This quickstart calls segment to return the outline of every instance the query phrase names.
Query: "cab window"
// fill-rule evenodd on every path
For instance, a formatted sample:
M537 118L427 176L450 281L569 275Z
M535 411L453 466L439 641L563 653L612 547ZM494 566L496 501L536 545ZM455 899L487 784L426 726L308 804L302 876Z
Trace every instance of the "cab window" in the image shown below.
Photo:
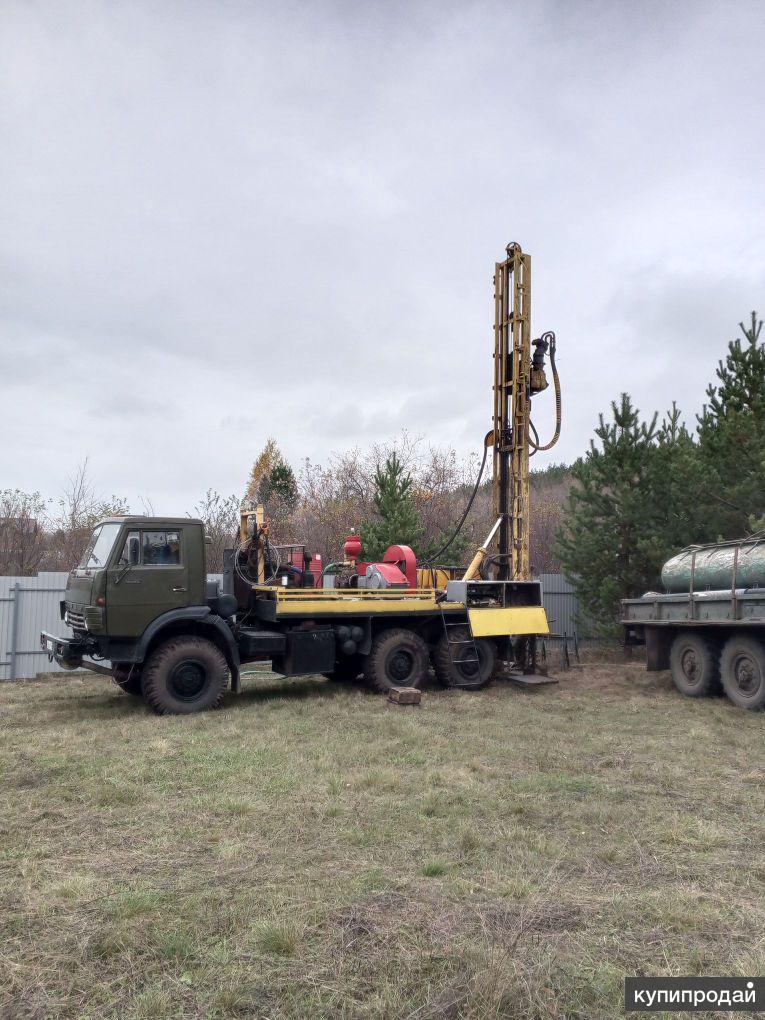
M104 567L114 544L121 527L119 523L110 522L97 526L79 563L79 568L95 569Z
M180 533L176 531L147 531L142 533L142 546L141 561L143 565L180 565Z

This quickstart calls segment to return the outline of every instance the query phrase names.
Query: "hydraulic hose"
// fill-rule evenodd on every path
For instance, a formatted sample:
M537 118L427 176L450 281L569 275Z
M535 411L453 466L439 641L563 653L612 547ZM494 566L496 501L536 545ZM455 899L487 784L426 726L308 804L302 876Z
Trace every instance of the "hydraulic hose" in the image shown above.
M560 436L562 417L561 388L555 359L556 349L556 340L554 332L549 332L542 335L542 340L549 340L549 354L555 392L556 414L555 432L551 440L546 445L540 445L535 427L531 425L535 438L529 437L529 444L534 453L548 451L556 444Z

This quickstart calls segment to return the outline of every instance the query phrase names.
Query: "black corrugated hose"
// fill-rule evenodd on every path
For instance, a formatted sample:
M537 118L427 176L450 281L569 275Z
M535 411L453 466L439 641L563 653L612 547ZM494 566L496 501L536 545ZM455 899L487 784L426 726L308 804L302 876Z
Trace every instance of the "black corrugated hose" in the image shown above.
M560 436L562 415L561 388L555 360L556 346L555 333L550 331L542 335L542 340L549 340L549 354L555 392L556 410L556 423L553 438L545 445L540 445L538 435L532 423L530 423L535 439L529 436L529 443L534 453L550 450L557 442Z

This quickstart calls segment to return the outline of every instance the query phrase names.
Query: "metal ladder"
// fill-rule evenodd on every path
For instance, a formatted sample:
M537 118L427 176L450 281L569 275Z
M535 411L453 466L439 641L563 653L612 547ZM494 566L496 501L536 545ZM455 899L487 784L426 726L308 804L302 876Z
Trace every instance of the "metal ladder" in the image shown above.
M443 603L440 603L440 610L449 659L455 670L455 675L459 676L461 672L460 667L466 665L475 664L478 670L480 666L480 660L471 625L468 611L464 610L444 613ZM469 637L453 639L450 634L459 629L466 629ZM455 658L459 653L457 649L466 649L472 654L463 657Z

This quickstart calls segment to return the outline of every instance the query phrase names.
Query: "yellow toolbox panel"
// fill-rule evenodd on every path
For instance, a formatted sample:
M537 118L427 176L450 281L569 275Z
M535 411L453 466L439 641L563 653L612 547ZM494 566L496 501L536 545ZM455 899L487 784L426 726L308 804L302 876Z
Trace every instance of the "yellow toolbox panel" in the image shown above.
M474 637L482 637L535 634L549 634L549 627L544 607L527 606L525 607L489 608L469 609L469 617Z

